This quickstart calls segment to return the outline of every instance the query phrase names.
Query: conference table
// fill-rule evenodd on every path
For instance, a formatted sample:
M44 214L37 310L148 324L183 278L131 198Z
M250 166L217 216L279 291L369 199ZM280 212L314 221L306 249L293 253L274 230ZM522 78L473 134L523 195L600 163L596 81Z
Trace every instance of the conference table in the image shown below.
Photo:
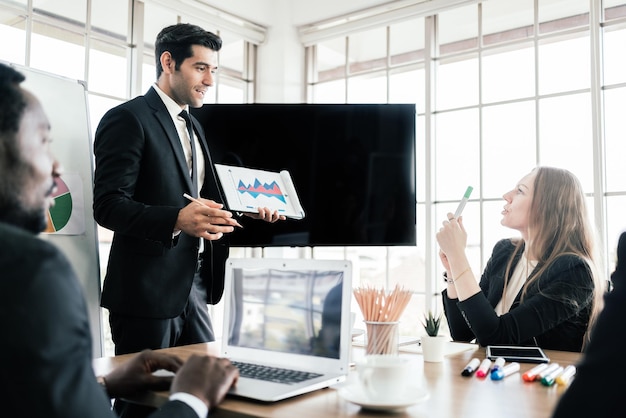
M269 404L232 397L228 397L210 413L211 417L261 417L284 418L355 417L363 418L387 416L399 417L478 418L502 417L513 418L518 417L549 418L566 386L561 385L545 386L538 382L525 382L521 377L524 372L533 368L535 364L521 363L520 371L501 380L481 379L475 376L465 377L460 373L473 358L484 359L485 349L473 344L450 343L443 363L424 362L418 345L401 350L400 355L412 357L415 372L413 385L421 392L428 391L428 398L404 409L387 412L366 409L345 399L342 389L356 383L356 373L353 367L345 382L293 398ZM186 359L193 354L203 354L218 355L220 346L216 343L204 343L158 350ZM129 359L132 354L94 359L93 364L96 375L103 375ZM551 362L556 362L563 366L578 363L581 353L544 350ZM168 392L146 392L134 396L130 401L155 406L161 405L167 400ZM364 355L362 347L353 347L353 361L357 361Z

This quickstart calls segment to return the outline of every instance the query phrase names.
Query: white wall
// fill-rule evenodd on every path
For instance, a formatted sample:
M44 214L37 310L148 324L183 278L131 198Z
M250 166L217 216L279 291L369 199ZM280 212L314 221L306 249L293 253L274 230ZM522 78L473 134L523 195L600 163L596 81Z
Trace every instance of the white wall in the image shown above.
M304 101L304 76L305 72L304 63L304 49L298 39L297 28L292 22L294 5L292 0L269 0L273 11L272 15L273 21L268 27L267 39L258 49L256 103L298 103Z
M378 5L393 2L376 0L208 0L207 3L217 8L262 25L268 27L267 41L258 48L257 71L257 92L256 101L260 103L297 103L305 101L304 92L305 69L304 64L304 49L298 39L297 27L305 24L311 23Z

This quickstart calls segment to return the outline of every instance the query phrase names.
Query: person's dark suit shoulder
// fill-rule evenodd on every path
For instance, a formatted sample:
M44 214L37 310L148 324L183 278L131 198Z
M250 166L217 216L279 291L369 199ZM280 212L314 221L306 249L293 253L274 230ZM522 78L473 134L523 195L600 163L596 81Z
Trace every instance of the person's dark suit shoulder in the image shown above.
M0 380L0 399L4 416L16 416L59 418L88 416L92 418L113 418L110 400L96 381L91 364L92 354L91 336L83 290L67 259L57 247L24 230L0 222L0 272L0 326L3 331L3 341L0 345L0 357L11 360L3 364L3 376L10 376ZM150 417L198 418L195 412L187 405L179 401L167 403Z
M626 334L623 330L623 322L626 317L626 286L617 285L614 290L605 296L605 305L592 332L590 342L586 348L573 382L563 395L554 412L553 418L567 418L581 416L589 416L606 418L626 416L626 408L623 402L623 388L613 380L626 373L626 358L624 354L626 343ZM618 267L619 260L626 261L626 232L620 238L618 249ZM622 284L626 277L621 269L616 269L613 279Z
M620 236L618 241L617 250L617 260L616 264L615 269L611 276L611 281L614 286L626 282L626 232L623 232Z
M12 360L3 364L3 371L11 379L1 379L0 392L6 396L2 404L7 416L52 417L80 416L87 410L93 411L92 417L111 417L110 402L95 380L91 366L92 351L91 338L86 307L81 286L65 256L53 245L29 233L4 224L0 224L0 245L5 249L0 256L0 269L2 276L0 283L0 326L3 331L3 342L0 346L0 357Z

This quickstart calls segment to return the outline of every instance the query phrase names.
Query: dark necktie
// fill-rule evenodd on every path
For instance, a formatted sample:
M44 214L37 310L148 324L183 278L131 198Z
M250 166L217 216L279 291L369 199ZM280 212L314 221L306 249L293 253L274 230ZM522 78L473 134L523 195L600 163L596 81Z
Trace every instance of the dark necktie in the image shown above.
M187 129L189 136L191 148L192 157L191 174L191 178L193 186L191 193L194 197L198 197L198 193L197 170L197 162L195 144L192 122L190 116L187 111L183 110L179 115L185 120Z

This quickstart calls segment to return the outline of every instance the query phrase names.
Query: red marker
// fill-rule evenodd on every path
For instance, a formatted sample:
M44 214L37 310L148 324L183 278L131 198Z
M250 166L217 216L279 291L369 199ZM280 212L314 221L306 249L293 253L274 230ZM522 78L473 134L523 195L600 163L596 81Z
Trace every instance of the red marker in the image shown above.
M480 378L485 378L489 373L490 368L492 363L491 360L486 358L481 363L477 371L476 372L476 376Z
M548 366L548 364L544 363L538 365L526 372L522 375L522 379L527 382L532 382L538 378L539 374L545 370Z

